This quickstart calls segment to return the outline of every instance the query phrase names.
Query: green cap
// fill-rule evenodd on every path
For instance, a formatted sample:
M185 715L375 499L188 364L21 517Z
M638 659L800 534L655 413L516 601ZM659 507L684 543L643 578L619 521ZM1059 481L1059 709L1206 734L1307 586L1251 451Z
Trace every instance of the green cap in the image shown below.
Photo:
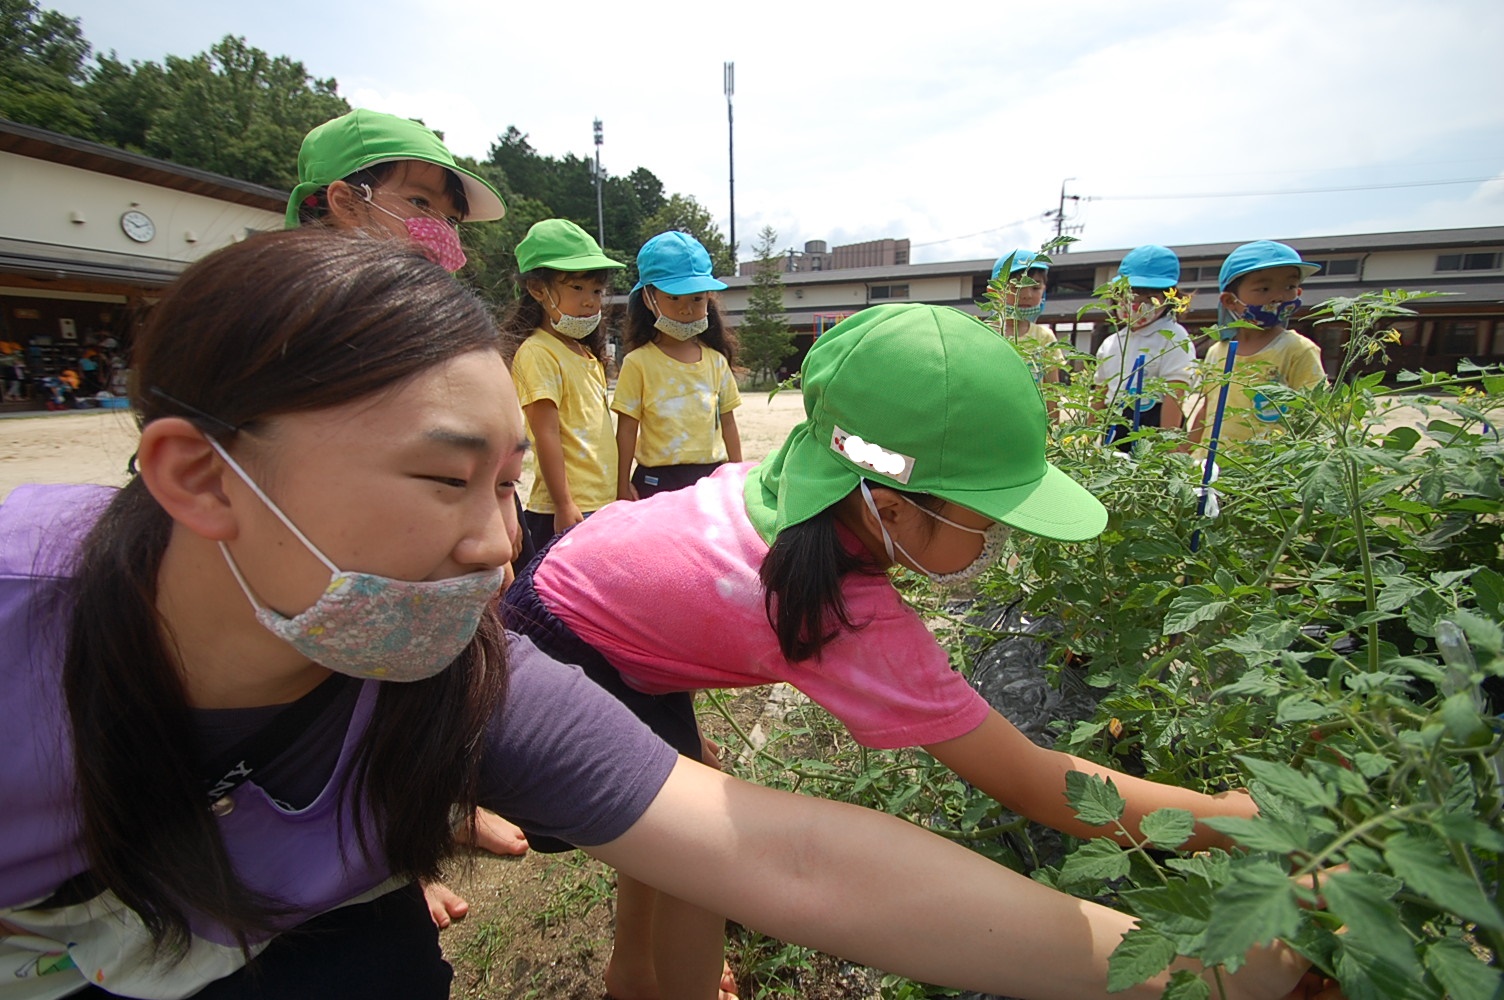
M299 226L298 209L304 200L332 182L379 163L406 160L431 162L454 173L461 180L469 206L467 221L488 221L503 218L506 209L497 190L488 182L456 164L453 156L434 132L415 120L363 109L358 109L313 128L304 139L298 156L299 180L289 199L285 222L288 230Z
M1106 510L1087 490L1044 460L1048 418L1043 398L1030 369L1011 345L979 320L952 308L919 304L893 304L864 309L820 336L802 364L801 381L806 416L777 451L750 472L745 492L749 516L762 537L769 542L785 527L805 521L850 494L862 478L908 492L928 493L1033 534L1068 542L1097 536L1106 524Z
M606 257L596 241L585 231L575 223L562 219L549 219L535 223L517 246L516 251L519 272L524 273L540 268L571 272L589 271L603 269L625 269L624 264Z

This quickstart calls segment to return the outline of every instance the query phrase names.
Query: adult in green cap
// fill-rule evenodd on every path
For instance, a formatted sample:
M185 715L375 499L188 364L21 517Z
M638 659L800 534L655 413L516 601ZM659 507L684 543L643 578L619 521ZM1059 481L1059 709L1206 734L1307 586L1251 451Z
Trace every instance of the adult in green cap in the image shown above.
M687 757L702 755L692 698L695 690L789 682L842 721L861 745L876 748L923 747L965 779L1023 815L1083 838L1114 833L1081 823L1066 804L1065 775L1072 770L1109 776L1129 803L1125 826L1160 807L1182 807L1201 817L1254 813L1246 795L1216 798L1142 780L1033 744L973 690L889 579L888 570L900 567L946 585L974 578L1002 555L1010 528L1062 541L1090 539L1106 525L1102 504L1045 460L1046 409L1033 374L1012 346L984 323L950 308L906 303L865 309L821 336L804 360L801 382L806 418L772 456L759 465L728 464L687 488L605 508L569 532L525 570L503 597L503 618L556 658L577 663ZM716 953L700 954L720 935L690 930L683 904L623 877L612 966L626 985L695 968L708 996ZM1186 842L1193 848L1229 842L1202 826ZM682 928L676 941L656 939L648 918Z
M290 195L285 219L287 228L317 223L413 240L433 260L452 272L463 266L465 257L454 229L461 221L491 221L502 217L506 210L496 189L479 176L459 166L437 135L418 121L359 108L312 129L304 139L298 158L299 182Z
M591 235L569 220L547 219L534 224L517 246L518 281L524 292L503 321L504 341L513 349L512 370L532 443L533 483L523 511L524 557L538 550L552 538L616 498L615 437L607 401L605 329L601 325L603 301L613 272L626 266L606 256Z

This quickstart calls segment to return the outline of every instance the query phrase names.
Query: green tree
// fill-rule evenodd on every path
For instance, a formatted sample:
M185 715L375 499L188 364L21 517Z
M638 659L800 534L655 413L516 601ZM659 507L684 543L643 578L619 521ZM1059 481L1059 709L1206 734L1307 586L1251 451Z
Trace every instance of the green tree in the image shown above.
M166 68L167 102L146 133L147 153L179 163L271 186L291 189L297 179L296 158L304 135L313 127L350 110L348 103L338 95L335 79L313 79L301 63L285 57L272 57L235 36L227 36L208 51L188 59L168 55Z
M79 20L40 8L34 0L0 0L0 118L85 138L93 138L94 114L79 86L86 77L90 46L83 36Z
M93 137L102 143L137 152L145 152L148 146L147 135L154 121L167 105L170 97L165 72L159 63L134 61L127 65L112 52L97 57L95 66L83 88L89 104L96 112Z
M659 210L646 216L639 231L639 245L657 234L672 230L682 231L696 238L710 254L714 272L723 275L735 273L735 262L732 249L714 222L710 213L691 196L675 194L667 199Z
M771 226L764 226L754 247L757 258L756 272L750 290L748 306L738 330L740 360L754 373L754 378L760 382L772 381L780 364L795 351L792 333L785 319L783 300L783 286L779 264L778 235Z

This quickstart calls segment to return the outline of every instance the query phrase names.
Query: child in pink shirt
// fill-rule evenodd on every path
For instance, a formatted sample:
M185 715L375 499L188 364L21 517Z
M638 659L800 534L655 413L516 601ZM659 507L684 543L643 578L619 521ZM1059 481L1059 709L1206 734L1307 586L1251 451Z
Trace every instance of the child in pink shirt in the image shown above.
M1021 814L1084 838L1112 833L1078 822L1063 795L1067 772L1108 775L1129 802L1126 826L1159 807L1179 807L1203 817L1254 813L1247 796L1214 797L1144 781L1031 743L975 693L888 580L887 569L899 564L944 585L974 578L997 559L1010 527L1061 541L1089 539L1104 528L1106 512L1086 490L1045 461L1046 410L1034 378L1015 350L981 322L950 308L905 303L867 309L818 339L801 368L806 420L760 465L728 465L689 488L635 503L611 505L554 542L504 596L506 622L558 659L579 664L686 756L703 756L691 698L694 689L790 682L843 721L861 744L881 748L921 745L962 777ZM712 996L721 919L622 877L615 948L606 976L611 995ZM1226 842L1200 825L1186 846Z

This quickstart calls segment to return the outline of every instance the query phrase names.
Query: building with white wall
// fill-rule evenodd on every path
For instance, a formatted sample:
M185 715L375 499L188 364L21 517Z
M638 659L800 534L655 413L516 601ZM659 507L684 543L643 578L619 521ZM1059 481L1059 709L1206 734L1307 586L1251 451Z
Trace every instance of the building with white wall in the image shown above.
M124 356L134 327L161 289L190 263L255 231L281 229L287 193L0 119L0 341L21 344L31 377L40 377L74 364L84 347L113 339L116 353ZM23 400L3 404L9 408L37 406L34 391Z
M1504 363L1504 226L1282 239L1309 260L1321 262L1324 270L1306 281L1304 299L1311 306L1330 298L1386 288L1439 292L1437 297L1413 302L1417 317L1394 324L1404 339L1391 353L1391 367L1450 371L1462 357L1480 363ZM802 354L822 329L867 306L898 300L948 305L977 315L994 261L989 259L782 274L786 315ZM1093 351L1105 334L1100 313L1092 309L1092 291L1113 278L1125 249L1056 254L1048 279L1046 309L1040 320L1081 351ZM1216 322L1217 275L1222 261L1240 242L1173 246L1182 263L1182 289L1193 294L1192 307L1183 322L1193 330ZM720 302L734 326L746 310L752 278L729 277ZM1330 328L1312 329L1296 320L1296 326L1320 342L1330 369L1341 348L1342 332Z

